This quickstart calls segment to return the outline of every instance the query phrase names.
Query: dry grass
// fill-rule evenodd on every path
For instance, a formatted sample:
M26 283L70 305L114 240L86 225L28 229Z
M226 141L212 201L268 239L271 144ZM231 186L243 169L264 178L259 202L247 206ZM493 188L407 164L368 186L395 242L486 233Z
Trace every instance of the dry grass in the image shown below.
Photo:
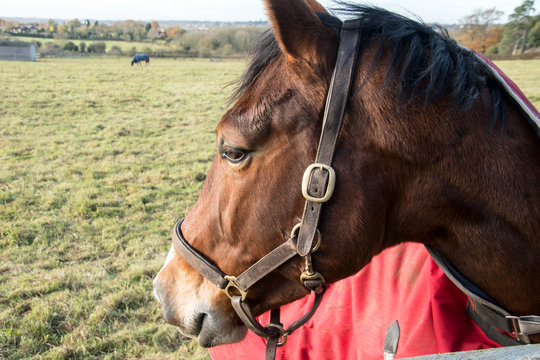
M497 61L496 64L502 70L517 84L536 108L536 109L540 109L540 60L525 60L523 61Z
M0 62L0 133L2 145L0 149L0 254L4 260L0 266L0 358L26 358L34 356L53 359L94 358L207 358L207 353L176 333L173 327L163 324L159 308L152 296L151 281L163 262L170 244L171 225L192 206L202 184L196 175L206 172L214 153L215 125L222 112L228 91L222 87L237 76L243 63L155 59L149 66L129 67L129 59L100 59L48 60L34 63Z

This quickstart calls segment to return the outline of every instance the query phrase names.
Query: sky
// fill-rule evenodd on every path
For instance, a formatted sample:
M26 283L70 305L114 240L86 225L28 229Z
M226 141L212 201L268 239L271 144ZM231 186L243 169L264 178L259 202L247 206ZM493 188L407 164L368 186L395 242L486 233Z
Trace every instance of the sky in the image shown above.
M128 19L148 21L153 20L198 20L221 21L251 21L266 20L262 0L83 0L0 0L0 17L29 17L62 19L123 20ZM384 0L348 0L383 7L410 17L418 16L426 22L431 23L451 24L456 23L465 16L471 14L477 9L486 9L494 7L506 13L500 22L507 22L507 17L524 0L402 0L398 1ZM332 4L332 0L320 0L321 4L328 6Z

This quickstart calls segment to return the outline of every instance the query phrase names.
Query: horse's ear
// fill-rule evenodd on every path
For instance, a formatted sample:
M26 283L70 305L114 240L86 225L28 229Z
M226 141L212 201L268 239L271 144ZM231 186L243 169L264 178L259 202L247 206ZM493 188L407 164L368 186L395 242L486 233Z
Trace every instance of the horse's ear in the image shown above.
M316 14L316 12L326 12L323 6L319 4L316 0L264 0L269 20L274 32L277 41L281 49L286 56L288 61L292 62L300 60L306 62L313 67L325 66L328 59L328 54L334 54L338 42L337 33L332 29L325 26Z

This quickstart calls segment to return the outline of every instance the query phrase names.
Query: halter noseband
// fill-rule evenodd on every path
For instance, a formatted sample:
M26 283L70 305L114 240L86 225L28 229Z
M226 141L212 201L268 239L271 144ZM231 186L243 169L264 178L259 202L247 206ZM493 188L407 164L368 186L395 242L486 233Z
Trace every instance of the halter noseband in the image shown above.
M293 228L290 238L258 261L238 276L227 275L190 245L183 236L181 229L182 219L176 225L173 232L172 243L179 255L192 267L207 279L225 292L231 300L232 306L246 326L258 335L268 339L266 354L267 359L274 359L277 346L284 345L287 336L307 322L312 317L320 303L325 290L325 279L321 274L314 270L311 258L311 254L318 249L321 239L320 234L317 230L322 204L331 198L335 185L335 173L331 166L335 148L352 86L360 41L358 27L359 19L343 22L341 28L340 41L337 58L328 92L321 134L315 163L309 166L305 171L302 183L302 193L306 200L301 222ZM311 310L285 329L279 319L279 308L271 310L271 322L264 327L255 319L246 300L249 289L257 282L297 254L305 258L305 271L300 276L300 282L316 295ZM318 241L313 245L316 237Z

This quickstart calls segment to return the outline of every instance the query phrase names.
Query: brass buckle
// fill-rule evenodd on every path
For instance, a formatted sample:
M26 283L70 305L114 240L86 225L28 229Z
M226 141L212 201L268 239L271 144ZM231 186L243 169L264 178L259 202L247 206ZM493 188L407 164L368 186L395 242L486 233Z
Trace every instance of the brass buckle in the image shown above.
M319 163L315 163L308 166L304 173L302 183L302 193L306 200L319 203L326 202L330 199L333 193L335 186L335 180L336 176L333 168L327 165ZM309 181L311 177L312 172L316 168L327 171L329 175L328 182L323 196L319 198L311 196L308 192Z
M234 276L225 275L224 278L229 281L229 282L223 290L227 296L228 296L231 300L234 295L230 293L230 289L233 288L239 291L240 292L241 300L243 301L245 300L247 295L247 291L243 291L241 288L240 290L239 286L235 283L236 277Z

